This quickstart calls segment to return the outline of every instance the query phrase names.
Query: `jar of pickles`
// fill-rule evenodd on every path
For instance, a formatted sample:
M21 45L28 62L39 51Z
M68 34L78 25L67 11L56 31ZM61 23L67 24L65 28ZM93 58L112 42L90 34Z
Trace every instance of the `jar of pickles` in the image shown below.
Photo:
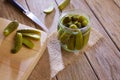
M78 13L71 11L67 11L66 13L62 14L62 16L60 18L58 25L58 38L63 49L64 49L69 52L77 52L81 50L87 45L89 38L91 27L89 25L90 21L88 16L82 13Z

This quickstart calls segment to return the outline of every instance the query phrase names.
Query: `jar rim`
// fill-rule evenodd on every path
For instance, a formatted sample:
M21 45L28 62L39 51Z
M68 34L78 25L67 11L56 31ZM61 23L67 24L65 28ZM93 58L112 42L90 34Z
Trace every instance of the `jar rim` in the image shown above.
M64 13L61 15L59 20L58 23L59 24L64 28L68 29L69 30L84 30L85 28L85 31L87 27L88 29L90 27L89 23L90 25L90 17L84 13L76 13L72 12L74 13L69 13L71 11L75 11L73 10L68 10L64 12L68 12L68 13ZM82 28L73 29L65 26L66 25L63 25L61 21L62 21L62 17L63 18L68 15L78 15L85 16L87 18L88 22L87 26L86 26Z

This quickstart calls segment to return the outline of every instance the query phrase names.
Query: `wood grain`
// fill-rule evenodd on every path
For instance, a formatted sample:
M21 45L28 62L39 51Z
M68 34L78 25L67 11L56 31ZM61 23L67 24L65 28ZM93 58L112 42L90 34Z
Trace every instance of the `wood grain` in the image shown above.
M101 0L94 0L96 1L92 0L86 0L89 5L95 14L98 18L105 29L106 31L109 35L115 44L118 48L120 51L120 44L119 46L120 40L120 35L119 37L120 31L120 26L119 28L120 24L120 9L116 6L112 0L105 0L107 1Z
M66 57L64 59L69 60L67 63L67 65L65 69L57 75L57 79L60 80L98 80L92 69L87 60L83 53L82 53L77 57L75 58L79 58L74 61L69 59L71 58L69 57L67 57L68 55L65 53L62 54L65 55L66 54ZM69 63L69 67L68 64L69 61L73 61ZM73 54L72 52L71 56ZM70 54L69 52L68 54Z
M119 8L120 8L120 0L113 0Z
M59 12L56 6L56 5L55 1L51 0L47 0L41 1L37 0L33 2L32 0L27 0L27 3L30 9L30 11L32 11L40 20L40 21L46 25L46 27L48 27L50 31L50 33L57 30L57 26L59 18ZM51 14L47 15L43 12L43 10L49 7L51 3L53 3L55 7L55 8ZM36 6L37 5L39 6Z
M90 15L91 19L90 17L91 22L91 26L98 30L100 32L105 36L105 40L99 41L101 42L96 45L96 46L89 50L85 51L86 54L85 55L91 65L91 66L93 69L98 78L98 79L103 80L110 80L115 79L119 80L120 78L119 76L120 74L118 71L120 70L120 68L116 66L120 66L120 63L118 61L120 56L119 52L120 53L115 46L112 41L107 34L102 26L91 11L90 9L84 0L71 0L71 4L64 10L68 9L67 10L71 8L72 9L81 9L79 10L83 11L89 15ZM115 31L117 32L114 34L118 34L115 36L119 37L119 31ZM89 5L93 5L92 3L96 1L94 1L88 0L89 2L91 1L91 4ZM120 12L115 12L115 14L117 14ZM119 19L119 17L115 19L115 20ZM58 74L61 75L65 73L60 73L62 74ZM119 29L118 25L117 28L118 29ZM67 75L70 77L72 76ZM99 58L99 63L98 61ZM99 1L97 0L95 0L97 1ZM95 6L94 8L96 8ZM107 25L109 25L108 23ZM114 68L113 66L114 64ZM102 0L99 0L100 1ZM105 7L104 8L105 10ZM115 71L117 72L114 72ZM78 73L79 75L79 72Z
M21 23L23 24L27 24L26 25L34 27L34 23L29 19L22 13L16 8L12 5L6 0L0 0L0 17L1 17L11 20L16 20ZM24 6L27 10L27 8L26 4L24 0L17 0L21 3L19 4L23 4L21 5Z

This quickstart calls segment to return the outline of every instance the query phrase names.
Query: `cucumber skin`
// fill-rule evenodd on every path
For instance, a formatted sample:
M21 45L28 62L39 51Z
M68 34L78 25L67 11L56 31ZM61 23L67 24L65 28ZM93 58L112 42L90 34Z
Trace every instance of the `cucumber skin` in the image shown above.
M63 0L59 5L58 7L61 12L70 2L70 0Z
M82 49L83 45L83 36L81 31L79 30L77 35L76 33L76 37L75 40L76 38L75 43L75 49L78 50Z
M32 30L34 29L23 29L16 31L22 33L27 33L36 34L40 34L42 33L38 30L34 30L36 29Z
M71 35L70 38L67 43L67 48L70 50L74 50L75 48L75 36L73 35Z
M60 40L62 44L66 44L68 41L71 35L71 34L65 31L61 34L60 39Z
M13 49L10 51L13 53L17 53L22 47L22 34L20 33L16 33L15 39L15 43Z
M89 39L91 28L91 26L87 31L87 32L83 34L83 46L84 48L87 44Z
M35 46L34 45L32 41L24 37L23 36L22 44L23 44L27 47L31 49Z
M4 36L7 36L11 33L16 29L18 28L19 24L17 21L13 21L9 23L4 30L4 33L3 31Z

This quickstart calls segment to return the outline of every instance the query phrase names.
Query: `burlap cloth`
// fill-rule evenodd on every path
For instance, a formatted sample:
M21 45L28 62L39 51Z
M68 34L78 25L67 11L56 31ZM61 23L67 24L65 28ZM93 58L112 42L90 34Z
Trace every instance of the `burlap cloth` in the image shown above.
M100 42L98 41L104 37L98 32L94 29L92 29L90 35L89 41L87 47L85 49L78 53L71 53L67 52L62 49L61 48L61 47L58 40L57 39L57 32L55 32L48 37L48 41L47 48L44 55L42 57L38 64L39 66L36 67L38 71L36 71L34 70L32 74L34 76L34 78L35 80L49 80L51 79L57 74L64 69L67 65L71 64L74 60L79 59L76 57L79 57L79 54L83 52L89 48L89 49L93 46L98 42ZM37 75L40 74L39 76L35 76L34 75ZM34 79L33 78L32 76L30 79Z

